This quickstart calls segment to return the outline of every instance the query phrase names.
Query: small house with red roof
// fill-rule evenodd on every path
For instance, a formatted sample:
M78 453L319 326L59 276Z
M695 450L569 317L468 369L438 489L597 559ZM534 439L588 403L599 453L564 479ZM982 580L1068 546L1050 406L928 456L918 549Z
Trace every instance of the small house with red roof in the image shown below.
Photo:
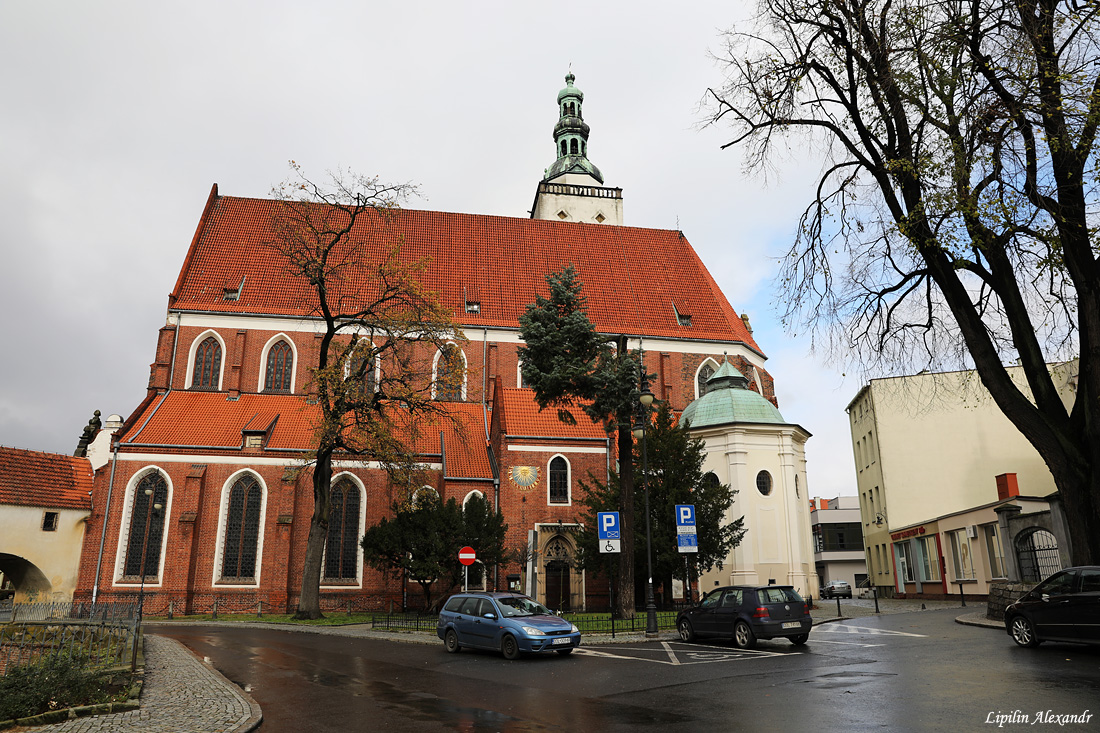
M88 458L0 447L0 578L0 586L13 593L17 603L71 601L76 587L86 527L92 508L93 470Z
M589 128L581 112L583 98L571 74L558 98L558 121L554 129L556 160L540 180L529 219L407 209L356 220L361 263L380 262L384 237L370 235L384 225L404 261L426 263L420 279L454 314L468 341L451 345L464 368L462 385L436 395L456 419L421 431L417 460L431 472L426 488L462 502L477 493L505 513L510 548L526 548L527 563L481 574L483 584L524 589L557 608L607 607L607 582L591 583L569 562L575 550L568 529L578 523L580 481L590 475L605 480L615 463L615 447L601 424L562 424L553 411L541 412L521 380L519 318L538 293L547 294L546 275L572 264L583 283L590 318L598 332L627 336L631 349L642 345L656 395L679 412L707 392L708 379L727 363L761 401L775 405L774 384L747 320L736 313L682 232L623 226L622 189L604 187L602 173L587 159ZM214 184L168 301L167 323L159 332L146 398L115 433L110 469L97 475L94 516L87 536L78 597L132 597L143 584L148 613L208 611L216 600L223 612L295 609L313 503L310 470L304 460L311 447L317 414L307 391L323 328L308 286L289 275L272 247L278 201L222 195ZM332 512L322 582L322 608L391 608L416 599L403 580L365 568L359 543L364 531L389 513L395 490L384 471L363 462L337 459L332 478ZM769 448L785 485L806 472L800 442ZM343 297L353 298L365 287L351 267L340 284ZM799 522L785 507L770 522L781 531ZM433 356L433 380L453 360ZM790 547L777 539L766 546Z

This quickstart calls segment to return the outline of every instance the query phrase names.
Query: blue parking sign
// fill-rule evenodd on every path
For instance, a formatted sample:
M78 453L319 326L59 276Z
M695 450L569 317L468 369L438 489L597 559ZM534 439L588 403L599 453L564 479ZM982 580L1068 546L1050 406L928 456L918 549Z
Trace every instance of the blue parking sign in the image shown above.
M675 505L676 519L676 526L683 527L689 526L694 527L696 523L695 516L695 509L694 505Z
M597 517L597 528L599 553L620 553L620 528L618 512L598 512Z

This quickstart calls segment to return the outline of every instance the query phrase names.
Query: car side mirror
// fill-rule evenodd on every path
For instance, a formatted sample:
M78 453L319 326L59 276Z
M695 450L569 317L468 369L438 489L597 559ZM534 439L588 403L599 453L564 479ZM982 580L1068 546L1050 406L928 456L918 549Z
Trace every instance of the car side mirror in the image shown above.
M1047 594L1045 593L1041 595L1041 600L1045 602L1049 602L1050 598L1051 597Z
M497 618L496 614L491 612L483 614L485 615L482 616L487 619L494 620Z

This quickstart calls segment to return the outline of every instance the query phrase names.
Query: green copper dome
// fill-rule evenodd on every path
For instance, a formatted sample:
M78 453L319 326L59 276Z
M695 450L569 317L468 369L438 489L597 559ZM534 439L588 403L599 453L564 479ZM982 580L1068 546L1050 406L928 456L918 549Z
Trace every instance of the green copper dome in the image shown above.
M778 409L760 394L748 388L748 379L726 359L721 366L707 381L707 393L689 404L681 414L681 422L687 424L689 428L701 428L736 423L787 424Z
M545 172L543 180L548 182L567 173L589 175L602 185L604 180L598 168L587 159L587 146L590 130L589 125L583 121L582 103L584 98L583 92L573 86L574 76L571 72L565 76L566 86L558 94L559 119L553 130L557 159Z
M567 97L574 97L583 102L584 95L579 89L573 86L573 81L575 80L575 76L570 72L566 75L565 79L567 86L558 93L557 100L559 104Z

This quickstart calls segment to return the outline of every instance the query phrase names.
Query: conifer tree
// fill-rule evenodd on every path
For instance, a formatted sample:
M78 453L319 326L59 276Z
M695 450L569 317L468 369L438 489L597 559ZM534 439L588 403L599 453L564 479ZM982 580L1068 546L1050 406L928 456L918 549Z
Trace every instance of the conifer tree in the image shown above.
M622 551L618 569L618 588L613 611L619 618L632 618L634 614L634 565L632 557L634 542L633 502L632 437L630 430L633 397L639 375L640 357L627 350L627 336L598 334L589 319L581 281L570 264L560 273L551 273L546 279L550 289L549 297L538 296L520 317L520 335L526 345L519 349L524 381L534 392L539 408L556 407L559 419L568 424L576 424L575 411L580 411L594 422L602 423L609 434L617 430L617 452L620 462L620 526Z

